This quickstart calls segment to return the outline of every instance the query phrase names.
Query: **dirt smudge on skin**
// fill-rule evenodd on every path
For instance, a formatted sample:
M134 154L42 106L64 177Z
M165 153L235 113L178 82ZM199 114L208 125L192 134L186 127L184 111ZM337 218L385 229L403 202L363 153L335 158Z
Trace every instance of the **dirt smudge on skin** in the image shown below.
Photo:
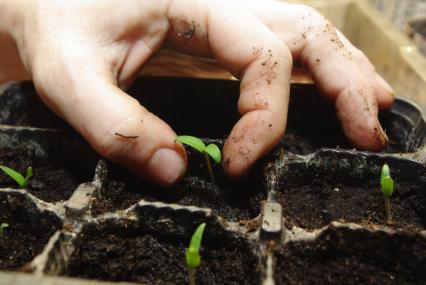
M263 47L259 47L261 48L253 46L252 48L253 52L252 54L255 56L257 56L261 54L263 50Z
M271 84L273 80L277 78L277 72L276 70L278 66L278 61L274 59L274 57L273 53L271 49L268 49L267 54L266 52L265 58L261 63L262 67L264 67L264 70L260 73L261 78L265 78L266 81L269 86Z
M196 36L196 32L198 26L199 29L200 25L201 24L196 24L195 21L188 22L188 21L180 19L176 19L178 20L174 20L174 29L177 33L177 37L182 39L186 42Z
M115 135L116 136L117 136L123 139L137 139L140 137L138 136L130 136L124 135L120 133L116 132Z
M231 158L229 156L227 159L226 157L224 164L225 168L229 168L231 162Z
M379 128L375 127L374 130L374 136L378 144L383 148L385 148L387 145L389 141L388 137L387 137L386 133L385 133Z
M245 146L242 146L237 149L236 153L241 159L242 160L246 162L249 161L249 156L251 152L252 151Z
M253 101L254 99L254 106L256 109L259 108L265 108L269 106L269 104L267 100L264 96L259 95L259 93L256 93L254 96Z

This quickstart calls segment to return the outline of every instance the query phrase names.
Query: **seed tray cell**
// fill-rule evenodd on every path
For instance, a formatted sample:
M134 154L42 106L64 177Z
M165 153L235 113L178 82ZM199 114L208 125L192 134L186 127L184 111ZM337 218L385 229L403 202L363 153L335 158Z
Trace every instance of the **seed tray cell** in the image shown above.
M128 211L124 217L104 218L96 219L84 225L73 243L74 249L62 274L69 276L101 280L118 281L129 281L145 283L166 284L187 283L187 272L184 260L185 249L190 238L197 225L194 221L202 221L200 213L193 214L187 209L176 209L158 208L148 205L134 208L136 216L132 216ZM260 278L257 269L258 260L251 245L237 234L233 232L228 232L211 218L207 217L208 227L205 232L201 251L204 266L197 271L197 284L257 284Z
M423 165L417 162L391 156L379 155L349 151L324 150L312 156L294 158L281 172L278 186L275 195L275 199L282 204L284 216L291 224L310 230L318 229L334 221L363 223L367 225L372 224L387 224L384 206L384 197L380 189L380 173L382 165L387 163L392 170L392 176L395 182L395 187L391 205L394 221L389 227L413 227L425 230L426 220L426 177Z
M390 284L426 284L426 274L424 270L426 263L426 234L412 233L397 231L371 230L334 223L315 238L309 241L295 241L289 242L276 250L276 263L275 268L276 284Z
M205 165L204 156L191 150L188 151L189 168L186 176L181 183L169 189L163 189L147 183L137 176L117 166L110 163L106 164L107 174L101 182L103 186L98 192L91 206L92 214L96 215L109 211L124 210L142 199L154 202L158 201L168 203L173 203L183 205L205 207L213 209L216 214L230 221L248 220L257 217L260 213L261 201L266 199L266 192L262 190L262 183L261 170L257 171L258 175L252 175L243 181L237 183L233 183L225 178L219 166L214 166L214 172L220 174L215 176L216 186L212 185L207 169ZM205 140L222 145L221 141Z
M79 184L92 179L97 158L84 144L81 140L76 137L71 137L60 131L55 131L39 129L17 128L6 127L8 128L0 128L0 164L13 168L24 175L28 166L32 166L34 176L29 181L27 189L31 194L38 198L47 202L67 201ZM0 188L19 188L16 182L4 173L0 171Z
M4 231L3 235L0 236L0 270L15 270L24 266L36 256L42 252L44 247L54 232L62 228L62 222L59 216L55 212L45 209L35 201L23 193L12 190L2 190L0 193L0 223L6 223L9 225Z

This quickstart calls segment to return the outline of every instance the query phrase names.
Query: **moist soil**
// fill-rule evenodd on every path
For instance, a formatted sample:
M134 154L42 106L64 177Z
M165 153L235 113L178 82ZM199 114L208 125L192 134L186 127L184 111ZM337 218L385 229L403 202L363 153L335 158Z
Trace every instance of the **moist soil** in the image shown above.
M16 270L32 260L35 256L41 252L48 241L55 231L61 229L61 223L59 218L48 212L40 212L36 209L32 209L32 211L28 211L28 205L25 198L6 194L0 195L0 223L8 223L9 227L4 230L4 234L0 238L0 270Z
M68 271L65 275L70 276L101 280L143 282L150 284L188 284L187 273L185 262L185 252L189 238L176 238L169 233L157 234L152 234L131 226L125 227L111 227L96 229L95 225L84 230L76 242L76 248L71 256ZM218 238L212 243L205 242L208 234L206 231L200 252L202 260L201 265L196 272L196 284L258 284L258 279L256 271L257 259L246 245L234 242L226 243Z
M300 86L294 85L292 89L293 94L290 99L288 118L288 123L284 137L281 141L281 145L286 149L291 152L304 155L313 153L321 148L331 148L352 149L353 147L347 140L337 116L333 105L324 101L314 89L301 88L299 91ZM411 131L412 126L403 117L393 114L388 111L381 111L379 114L379 119L383 128L389 137L389 141L386 147L382 152L387 153L395 153L413 151L408 145L413 138Z
M317 229L327 225L332 221L351 222L366 224L374 224L385 225L393 227L403 227L424 229L426 222L426 216L420 209L422 203L417 194L420 186L396 181L395 191L391 199L391 209L393 217L393 224L387 224L384 203L384 197L380 190L379 182L367 182L363 185L350 185L337 182L331 182L317 179L313 179L309 184L301 185L288 185L282 186L276 197L277 201L283 205L283 214L287 221L297 226L310 230Z
M343 132L340 127L335 127L328 130L318 126L314 127L299 126L301 127L289 127L280 143L281 146L288 151L296 154L305 155L313 153L322 148L354 149L347 140ZM390 136L390 140L385 149L381 152L388 153L392 153L407 152L406 146L391 140L395 139L394 136ZM396 133L401 129L404 133L406 129L399 125L395 121L392 133Z
M426 284L426 245L422 237L400 232L392 235L376 232L356 231L345 229L346 233L333 232L311 242L291 242L280 248L276 254L276 261L275 280L277 285L338 284L381 284Z
M128 208L142 199L149 201L159 201L167 203L175 203L183 205L188 205L211 208L216 214L230 221L248 220L254 218L260 214L261 201L266 199L266 194L262 190L260 170L256 170L244 180L237 183L233 183L229 181L224 177L220 166L215 167L217 187L213 188L210 182L208 173L202 161L198 161L195 157L190 163L188 173L181 183L171 188L160 188L146 182L142 179L126 171L119 167L111 166L110 176L104 187L100 191L97 196L92 202L91 209L91 213L95 215L101 214L109 211L122 210ZM191 160L192 154L189 151Z
M91 177L74 168L67 168L60 166L47 165L41 162L24 155L18 151L12 149L4 148L0 150L0 164L7 166L19 172L25 176L26 168L31 165L33 169L33 176L29 181L27 190L36 197L47 202L55 202L69 199L69 198L80 183L91 180ZM0 188L19 188L19 185L11 178L2 171L0 171Z
M2 108L0 111L0 124L19 126L45 128L49 128L70 129L70 126L64 121L57 116L41 101L36 92L33 83L29 81L13 84L7 89L0 99L0 104Z

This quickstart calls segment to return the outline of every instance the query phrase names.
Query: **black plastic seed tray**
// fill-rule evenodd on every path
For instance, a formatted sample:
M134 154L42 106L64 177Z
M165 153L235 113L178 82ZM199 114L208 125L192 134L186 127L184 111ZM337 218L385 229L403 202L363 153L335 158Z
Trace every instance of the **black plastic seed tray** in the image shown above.
M59 276L63 282L70 282L68 277L81 278L81 285L92 280L154 284L188 284L184 255L192 233L201 222L207 223L201 250L202 262L196 274L196 284L426 284L426 189L425 152L426 128L423 111L411 102L399 98L391 109L380 113L380 120L391 141L383 153L362 152L352 149L346 140L336 118L333 106L321 99L317 90L311 85L292 85L287 133L277 148L260 161L245 179L233 183L225 178L219 166L215 168L217 187L212 186L201 156L189 150L189 170L182 182L168 189L156 187L117 165L103 160L64 122L48 110L38 99L31 82L9 84L0 96L0 163L23 172L30 164L35 172L26 190L19 189L9 177L0 172L0 223L9 223L0 239L0 271L0 283L12 284L14 276L23 271L49 283L49 276ZM222 145L239 116L237 109L239 82L229 81L174 78L139 78L128 92L173 127L177 133L199 136ZM381 166L388 162L396 187L391 202L393 222L387 223L379 181Z

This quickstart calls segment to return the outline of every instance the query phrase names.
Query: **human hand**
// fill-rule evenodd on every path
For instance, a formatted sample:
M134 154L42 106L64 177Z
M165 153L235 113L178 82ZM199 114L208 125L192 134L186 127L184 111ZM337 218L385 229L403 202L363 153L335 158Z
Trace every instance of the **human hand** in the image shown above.
M238 107L242 117L233 129L224 147L224 170L230 177L243 176L256 161L278 143L285 131L292 59L302 59L326 95L336 102L336 107L346 134L355 145L364 149L377 150L383 147L386 138L377 119L376 95L381 106L389 106L393 100L391 95L365 76L366 64L344 58L344 47L337 56L326 53L336 46L326 40L319 41L310 36L301 49L291 45L291 40L309 21L293 26L298 32L280 26L290 21L295 14L281 7L282 14L276 16L272 22L265 22L270 28L260 22L265 19L261 14L255 15L231 1L169 0L160 1L104 0L79 1L34 0L20 1L0 0L0 8L9 15L0 20L16 41L23 64L33 80L41 98L49 107L66 120L103 156L126 166L158 185L170 185L182 177L186 169L187 161L183 146L175 141L176 135L168 125L146 109L122 90L129 86L142 66L164 43L181 52L202 57L212 57L241 80L240 97ZM330 28L327 34L331 39L334 31ZM321 55L321 64L315 61Z
M345 36L317 11L309 6L291 4L279 1L234 0L240 5L248 9L255 15L289 47L294 60L299 62L306 67L324 96L335 103L337 113L347 137L356 148L375 151L381 150L387 142L387 138L380 126L377 117L377 102L379 108L385 109L390 107L394 100L394 91L382 77L376 73L374 67L365 55L348 41Z

